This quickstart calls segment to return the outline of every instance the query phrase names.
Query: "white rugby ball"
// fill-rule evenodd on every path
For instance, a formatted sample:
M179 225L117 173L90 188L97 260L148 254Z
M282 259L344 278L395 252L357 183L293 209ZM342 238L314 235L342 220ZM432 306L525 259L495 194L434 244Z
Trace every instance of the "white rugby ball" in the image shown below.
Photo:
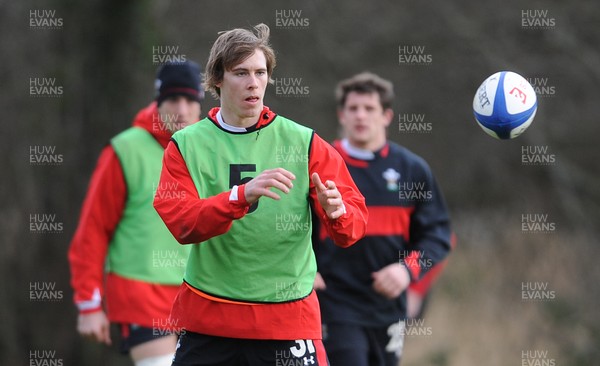
M509 71L501 71L490 76L480 86L475 94L473 102L473 109L476 121L485 132L498 139L512 139L523 133L531 125L537 110L537 99L535 91L528 81L519 74Z

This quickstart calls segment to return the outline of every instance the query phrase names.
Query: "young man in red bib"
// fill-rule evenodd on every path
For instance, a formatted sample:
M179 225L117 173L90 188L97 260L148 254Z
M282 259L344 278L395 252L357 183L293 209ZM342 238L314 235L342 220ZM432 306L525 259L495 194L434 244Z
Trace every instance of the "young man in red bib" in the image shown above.
M363 197L358 191L340 155L313 131L275 113L263 104L264 95L275 66L275 55L268 42L269 28L262 24L255 26L255 33L245 29L235 29L221 33L213 46L207 63L205 85L220 101L220 107L210 111L206 119L175 134L166 150L161 179L154 206L180 244L192 243L184 280L172 310L172 320L183 327L173 365L280 365L284 364L327 365L321 334L319 306L313 287L316 265L311 239L313 209L335 243L341 247L351 246L364 235L367 213ZM183 201L168 197L185 196Z

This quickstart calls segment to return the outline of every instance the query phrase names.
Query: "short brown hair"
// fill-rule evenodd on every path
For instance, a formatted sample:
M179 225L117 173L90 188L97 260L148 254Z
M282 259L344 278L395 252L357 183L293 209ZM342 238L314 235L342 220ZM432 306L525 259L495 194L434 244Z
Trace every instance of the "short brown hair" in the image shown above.
M391 108L394 97L393 85L390 81L386 80L371 72L364 72L353 76L338 83L335 91L336 101L339 108L343 108L345 104L347 96L350 92L355 92L362 94L378 93L380 98L380 102L384 110Z
M219 32L219 36L212 46L206 68L206 72L204 80L204 88L217 98L220 96L220 89L215 85L222 81L225 71L230 70L237 65L249 58L254 53L256 49L262 50L266 58L267 72L270 82L273 70L276 64L276 58L273 50L269 43L270 28L266 25L262 23L254 27L256 34L247 29L238 28L227 31Z

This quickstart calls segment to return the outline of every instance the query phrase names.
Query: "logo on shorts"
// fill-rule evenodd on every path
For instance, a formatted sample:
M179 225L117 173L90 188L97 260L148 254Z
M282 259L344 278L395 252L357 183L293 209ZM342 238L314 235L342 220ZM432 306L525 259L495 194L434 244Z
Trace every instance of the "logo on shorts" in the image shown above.
M280 351L276 351L276 366L285 366L289 365L294 366L300 366L317 365L316 350L312 340L295 340L296 346L290 347L289 350Z

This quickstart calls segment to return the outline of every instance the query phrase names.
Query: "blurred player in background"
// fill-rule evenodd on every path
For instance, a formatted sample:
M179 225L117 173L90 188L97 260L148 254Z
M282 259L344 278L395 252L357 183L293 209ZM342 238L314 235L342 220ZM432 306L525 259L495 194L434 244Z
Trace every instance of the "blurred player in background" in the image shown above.
M269 43L269 27L260 23L254 30L236 29L220 33L211 50L206 69L205 87L220 100L220 108L211 109L206 119L175 134L166 149L160 185L154 202L155 208L179 242L192 244L184 280L172 310L172 319L186 329L180 336L173 365L328 365L321 338L321 322L317 297L313 289L316 265L311 239L312 230L311 207L335 243L342 247L349 247L364 235L368 210L340 155L313 131L275 113L263 104L264 95L275 65L275 54ZM177 191L186 193L183 201L170 198Z
M190 61L182 63L168 63L159 69L156 81L157 96L155 101L139 112L133 122L133 126L114 137L101 153L90 182L78 225L68 253L75 302L79 310L77 330L83 336L110 345L111 341L109 323L120 324L122 337L121 351L130 355L136 366L154 366L171 365L177 339L167 318L182 278L189 249L179 245L170 233L152 206L154 194L158 186L164 150L174 132L200 120L202 92L200 70L196 63Z
M450 232L448 212L431 170L423 159L406 149L386 139L386 130L393 118L391 106L394 96L392 83L373 74L361 73L339 83L336 92L339 119L345 138L333 144L343 157L353 178L366 200L369 212L369 220L366 236L353 246L343 251L339 251L323 229L320 236L325 242L315 245L319 271L315 283L322 311L324 343L332 366L353 366L398 365L402 351L405 319L407 314L406 290L410 284L419 281L425 273L445 258L450 249ZM418 302L414 302L414 314L418 313Z

